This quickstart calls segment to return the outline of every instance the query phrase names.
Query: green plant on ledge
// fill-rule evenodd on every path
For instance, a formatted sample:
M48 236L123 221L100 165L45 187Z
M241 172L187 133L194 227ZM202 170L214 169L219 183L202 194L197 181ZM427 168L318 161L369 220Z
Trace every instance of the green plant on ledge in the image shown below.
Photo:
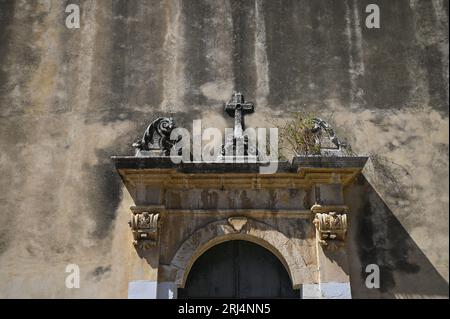
M292 152L297 156L302 155L315 155L320 154L320 145L321 131L315 132L314 131L315 124L314 119L316 117L298 112L293 112L290 119L286 122L280 125L279 126L279 142L281 149L286 149Z
M319 155L332 156L352 156L353 152L350 146L345 142L339 139L330 125L326 121L314 116L300 112L290 112L288 120L268 119L270 123L278 127L279 140L278 147L279 160L285 160L291 156L315 156Z

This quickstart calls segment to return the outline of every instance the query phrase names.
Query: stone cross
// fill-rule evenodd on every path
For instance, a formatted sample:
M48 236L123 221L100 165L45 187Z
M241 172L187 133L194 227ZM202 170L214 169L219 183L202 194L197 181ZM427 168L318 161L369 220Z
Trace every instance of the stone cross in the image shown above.
M251 113L254 111L254 107L253 103L244 102L244 96L240 93L234 93L231 100L225 105L225 109L228 114L234 118L234 138L238 138L242 137L243 131L243 115L247 113Z

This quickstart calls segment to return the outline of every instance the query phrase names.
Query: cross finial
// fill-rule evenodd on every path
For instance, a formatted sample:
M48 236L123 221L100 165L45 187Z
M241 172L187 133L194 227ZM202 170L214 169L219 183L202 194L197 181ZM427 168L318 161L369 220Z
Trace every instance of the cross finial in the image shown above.
M235 118L234 133L234 137L241 137L243 132L244 127L243 122L243 115L248 113L252 113L254 111L254 107L253 103L246 102L242 93L235 92L232 97L230 101L225 105L225 109L227 113L231 116Z
M248 136L243 136L244 124L243 114L254 112L254 103L246 102L242 93L235 92L232 96L231 100L225 105L225 111L232 117L234 117L234 130L233 135L227 134L225 137L225 143L222 147L222 154L225 158L232 157L240 158L239 160L245 157L250 159L249 155L256 160L256 145L252 146L248 144Z

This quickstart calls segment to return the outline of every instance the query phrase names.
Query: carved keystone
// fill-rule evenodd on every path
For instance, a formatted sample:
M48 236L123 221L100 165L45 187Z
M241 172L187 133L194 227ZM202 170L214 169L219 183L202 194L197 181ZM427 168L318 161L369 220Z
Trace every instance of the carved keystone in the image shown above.
M247 218L245 217L230 217L228 220L229 224L238 232L242 231L241 230L247 222Z

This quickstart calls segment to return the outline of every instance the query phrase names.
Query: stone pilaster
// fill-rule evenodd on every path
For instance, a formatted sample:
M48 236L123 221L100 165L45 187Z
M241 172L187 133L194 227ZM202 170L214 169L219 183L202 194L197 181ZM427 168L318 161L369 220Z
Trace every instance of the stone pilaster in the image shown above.
M317 299L328 298L347 299L351 298L348 258L346 243L346 237L348 225L348 208L344 205L342 193L342 185L338 184L329 184L315 186L314 195L317 203L311 207L316 236L317 270L318 276L316 284L303 285L302 290L302 297L308 299Z
M159 233L161 225L160 209L149 207L131 207L132 213L129 223L132 235L132 249L130 249L130 270L128 292L128 299L158 299L158 285L159 249Z

